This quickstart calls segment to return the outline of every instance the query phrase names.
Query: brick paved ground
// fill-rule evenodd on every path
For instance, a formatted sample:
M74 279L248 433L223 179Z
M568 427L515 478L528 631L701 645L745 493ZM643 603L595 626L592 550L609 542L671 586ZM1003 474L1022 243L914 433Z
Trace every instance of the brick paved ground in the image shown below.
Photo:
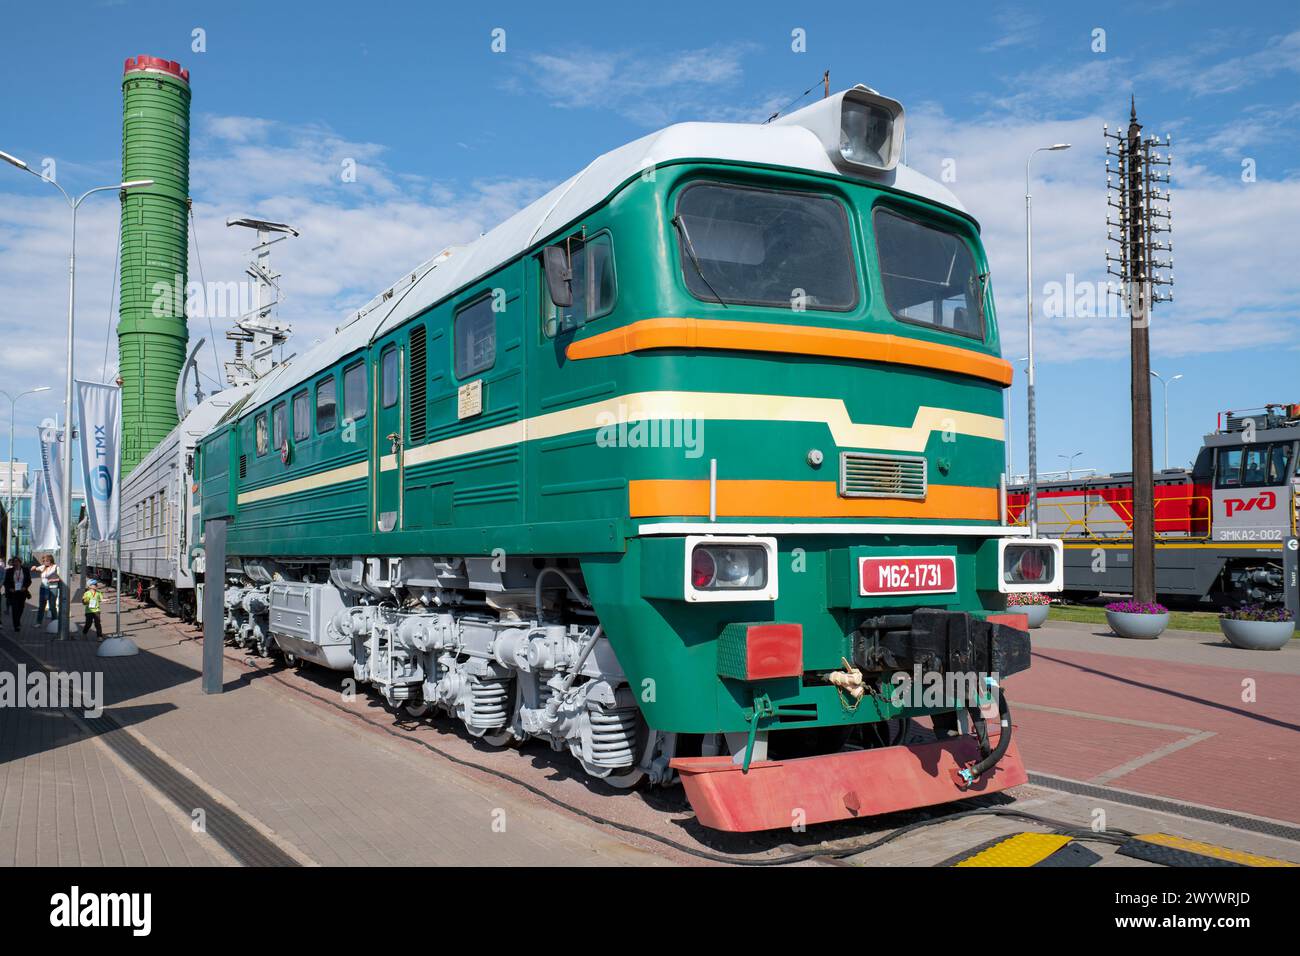
M1279 652L1244 651L1224 645L1216 634L1169 633L1155 641L1127 641L1106 635L1104 626L1055 625L1033 632L1034 653L1032 669L1006 681L1022 751L1031 770L1300 824L1300 640Z
M17 638L21 646L59 670L104 669L108 713L140 740L212 795L213 802L234 808L266 836L302 862L328 864L642 864L662 861L571 816L399 752L397 746L259 685L255 675L227 662L224 695L204 696L198 686L199 645L188 630L149 614L130 614L127 630L144 651L132 658L96 658L94 642L58 642L30 628ZM185 819L193 808L168 807L167 799L130 780L130 769L61 713L6 709L0 713L0 864L215 863L222 854L191 835ZM12 660L0 652L0 668L14 670Z

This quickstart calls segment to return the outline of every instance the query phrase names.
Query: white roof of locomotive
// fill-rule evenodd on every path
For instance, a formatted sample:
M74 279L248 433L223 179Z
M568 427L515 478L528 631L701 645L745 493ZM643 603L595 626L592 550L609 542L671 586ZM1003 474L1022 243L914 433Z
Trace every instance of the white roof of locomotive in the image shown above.
M797 125L686 122L667 127L595 158L586 168L465 247L453 247L408 275L415 278L389 290L386 295L349 317L350 322L329 338L262 378L246 408L251 409L293 384L313 375L467 285L488 274L606 200L627 181L662 164L688 160L735 162L790 168L843 177L847 174L831 163L825 146L810 129ZM947 187L901 163L892 171L871 175L864 172L860 178L932 201L965 213L965 209Z

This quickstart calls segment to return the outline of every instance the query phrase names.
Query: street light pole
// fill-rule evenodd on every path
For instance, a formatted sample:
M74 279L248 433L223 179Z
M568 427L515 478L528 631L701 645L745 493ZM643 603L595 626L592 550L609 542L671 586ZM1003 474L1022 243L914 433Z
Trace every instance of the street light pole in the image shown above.
M1083 454L1084 452L1080 451L1070 455L1060 454L1056 456L1067 459L1067 467L1066 471L1067 481L1072 480L1072 466L1074 459Z
M1025 186L1027 301L1028 364L1027 371L1027 415L1029 471L1029 520L1031 537L1037 537L1038 525L1038 494L1036 432L1035 377L1033 308L1032 243L1032 202L1030 186L1030 165L1035 154L1040 151L1057 151L1069 149L1071 144L1060 143L1032 150L1026 160Z
M1163 391L1163 419L1164 441L1164 469L1168 469L1169 455L1168 428L1168 386L1184 376L1180 373L1175 375L1166 381L1159 373L1152 370L1150 374L1162 383Z
M77 212L82 202L93 194L115 190L121 191L153 185L153 180L136 180L92 188L75 199L55 180L39 174L25 162L0 150L0 159L56 187L71 209L71 245L69 259L69 278L63 443L62 452L63 476L60 537L60 560L62 567L63 593L61 594L58 639L67 639L69 632L69 606L71 594L70 579L73 561L71 550L72 525L72 462L74 365L75 297L76 234Z
M0 390L0 394L9 401L11 408L9 427L9 453L7 491L8 497L6 509L7 523L4 550L4 558L6 567L11 556L11 550L14 534L14 520L13 516L14 494L14 439L16 408L17 401L27 395L50 390L48 386L40 386L20 393L16 396L12 396L6 391Z

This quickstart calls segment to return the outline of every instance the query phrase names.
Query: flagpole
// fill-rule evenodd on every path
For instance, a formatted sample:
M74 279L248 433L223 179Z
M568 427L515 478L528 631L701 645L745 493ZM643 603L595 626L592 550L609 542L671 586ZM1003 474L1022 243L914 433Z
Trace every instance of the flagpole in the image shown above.
M122 525L121 502L121 460L122 456L121 439L121 391L119 386L118 421L114 476L114 495L116 516L115 551L115 621L114 636L119 638L123 637L121 623L121 535Z

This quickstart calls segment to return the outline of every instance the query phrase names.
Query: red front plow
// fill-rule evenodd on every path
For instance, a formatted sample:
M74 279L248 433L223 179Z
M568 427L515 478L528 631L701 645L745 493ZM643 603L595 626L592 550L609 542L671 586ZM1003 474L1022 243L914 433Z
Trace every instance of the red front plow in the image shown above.
M967 786L958 781L958 772L981 759L978 744L970 735L956 739L777 761L754 761L746 772L728 756L679 758L672 761L699 821L709 828L734 832L749 832L869 816L933 805L996 792L1026 783L1028 778L1014 741L995 765Z

